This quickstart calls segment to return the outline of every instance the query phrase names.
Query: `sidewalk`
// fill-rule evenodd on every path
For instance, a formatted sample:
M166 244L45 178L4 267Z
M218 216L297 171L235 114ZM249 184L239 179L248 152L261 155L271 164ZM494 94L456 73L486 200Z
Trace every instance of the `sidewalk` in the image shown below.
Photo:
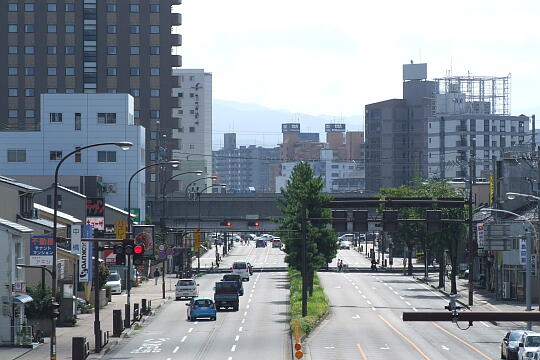
M103 332L109 331L110 337L109 343L105 347L100 353L93 353L94 349L94 314L83 314L77 315L78 320L75 326L71 327L57 327L57 359L72 359L72 337L85 337L90 345L90 355L89 359L96 359L101 357L110 347L115 345L122 338L112 338L112 318L113 310L121 310L124 318L124 305L127 299L127 295L124 291L121 295L112 295L112 301L107 305L100 309L100 327ZM169 292L170 286L168 277L166 277L166 299L162 299L162 283L160 278L158 285L154 285L154 280L150 279L139 286L131 289L131 311L133 315L133 304L137 303L141 304L143 297L151 301L152 310L154 311L163 305L166 301L174 296L174 290ZM9 353L0 350L0 359L39 360L48 359L50 352L50 339L46 338L45 343L34 349L27 352L21 356L21 354L13 354L15 357L8 357ZM123 334L130 330L126 329Z

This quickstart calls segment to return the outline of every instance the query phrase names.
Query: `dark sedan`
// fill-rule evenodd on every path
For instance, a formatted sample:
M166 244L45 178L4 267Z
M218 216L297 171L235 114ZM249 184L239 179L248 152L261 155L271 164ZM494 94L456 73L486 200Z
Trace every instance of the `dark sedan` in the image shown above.
M507 332L501 344L501 358L509 360L518 360L519 341L522 336L526 331L522 330L512 330Z

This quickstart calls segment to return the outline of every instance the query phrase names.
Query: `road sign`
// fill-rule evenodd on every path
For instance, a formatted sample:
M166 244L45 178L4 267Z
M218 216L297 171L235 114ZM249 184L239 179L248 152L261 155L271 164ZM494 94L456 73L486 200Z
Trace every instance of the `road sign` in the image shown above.
M173 248L167 248L166 251L167 259L169 259L169 260L173 258L174 250Z
M164 252L160 252L159 255L159 259L165 259L166 257L166 253Z
M200 230L198 227L196 230L195 228L194 239L194 247L196 248L200 248L201 246L201 235Z
M484 249L485 245L484 229L484 225L482 223L478 223L480 224L477 224L477 239L478 249Z
M37 266L49 266L53 264L54 241L52 236L35 236L30 239L30 265Z
M108 250L104 250L104 255L106 265L107 264L116 264L116 255L112 249L106 249Z
M86 220L86 225L90 225L94 228L92 229L103 230L105 229L104 218L102 217L87 217Z
M164 243L160 243L159 247L158 247L160 252L164 252L165 250L165 245Z
M87 198L86 205L86 210L87 216L94 217L104 217L104 215L105 203L104 198Z
M127 225L126 221L122 220L117 220L115 223L115 234L117 239L125 239L126 237L127 229Z

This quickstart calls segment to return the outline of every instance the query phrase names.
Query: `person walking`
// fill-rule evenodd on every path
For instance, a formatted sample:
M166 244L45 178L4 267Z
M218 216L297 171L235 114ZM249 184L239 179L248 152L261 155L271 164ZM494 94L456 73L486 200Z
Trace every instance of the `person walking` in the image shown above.
M159 284L158 283L158 281L160 274L160 272L158 268L156 268L154 272L155 285Z
M338 259L338 272L341 272L342 270L342 260Z

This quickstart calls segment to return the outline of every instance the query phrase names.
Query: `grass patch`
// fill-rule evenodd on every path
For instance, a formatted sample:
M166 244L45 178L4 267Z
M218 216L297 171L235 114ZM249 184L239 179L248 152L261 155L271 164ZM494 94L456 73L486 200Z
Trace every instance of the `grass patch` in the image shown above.
M134 330L138 330L142 329L143 326L138 323L136 323L133 327Z
M302 317L302 296L301 292L302 288L302 279L299 271L293 269L289 269L290 293L291 315L290 329L294 334L296 320L298 320L299 332L300 336L311 333L317 322L329 309L328 300L320 284L317 274L314 274L314 283L313 294L310 298L308 293L308 311L306 317Z

